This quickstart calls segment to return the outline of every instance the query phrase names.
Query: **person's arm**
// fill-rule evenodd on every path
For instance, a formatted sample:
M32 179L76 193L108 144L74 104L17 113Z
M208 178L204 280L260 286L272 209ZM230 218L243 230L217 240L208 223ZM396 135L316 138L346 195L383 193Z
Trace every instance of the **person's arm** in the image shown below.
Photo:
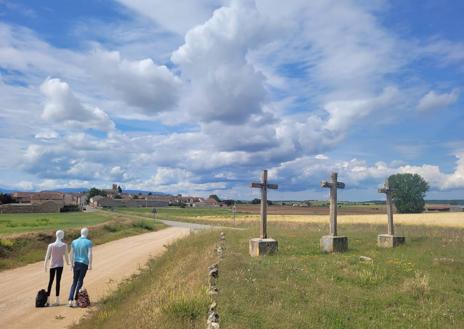
M49 258L50 260L51 252L51 247L52 246L48 245L47 250L45 257L44 264L44 271L47 272L47 265Z
M92 251L93 248L91 246L88 250L88 255L89 263L88 270L92 270L92 260L93 256Z
M70 270L73 271L74 263L73 250L72 243L71 245L69 255L71 266L70 265Z
M69 257L68 252L68 247L66 243L65 259L68 266L70 265Z

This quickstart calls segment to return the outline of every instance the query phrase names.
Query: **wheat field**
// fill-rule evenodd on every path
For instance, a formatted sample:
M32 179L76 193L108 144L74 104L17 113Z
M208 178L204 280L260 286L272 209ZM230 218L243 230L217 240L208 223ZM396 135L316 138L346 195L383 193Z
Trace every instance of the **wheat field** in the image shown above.
M464 212L450 212L446 213L431 213L409 214L394 214L394 220L395 224L406 225L420 225L446 227L457 227L464 228ZM387 224L387 219L386 215L380 214L364 214L362 215L342 215L338 216L338 224ZM328 223L329 219L327 215L268 215L268 221L273 222L283 222L306 223ZM211 221L211 222L228 220L233 221L232 217L228 218L223 216L193 216L189 219L200 219L203 221ZM241 214L236 217L237 223L255 221L259 221L259 215L249 214Z

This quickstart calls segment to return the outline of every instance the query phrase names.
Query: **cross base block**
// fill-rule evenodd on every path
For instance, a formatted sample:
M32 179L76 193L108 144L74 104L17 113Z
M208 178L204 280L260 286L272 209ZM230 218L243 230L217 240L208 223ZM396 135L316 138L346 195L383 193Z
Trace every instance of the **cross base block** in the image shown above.
M320 245L321 251L327 253L340 252L344 252L348 250L348 238L345 236L339 236L325 235L327 236L322 236L320 240Z
M250 256L254 257L267 255L271 255L277 252L278 250L278 241L270 238L260 239L262 238L254 238L249 240L249 250Z
M393 248L405 243L405 237L386 234L379 234L378 237L377 242L377 246L383 248Z

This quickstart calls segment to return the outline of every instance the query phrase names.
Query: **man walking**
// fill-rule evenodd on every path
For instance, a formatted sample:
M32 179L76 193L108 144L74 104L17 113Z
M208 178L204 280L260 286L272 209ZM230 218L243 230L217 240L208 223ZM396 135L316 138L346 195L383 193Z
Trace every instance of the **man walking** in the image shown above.
M81 228L81 237L72 241L71 246L70 256L71 262L71 268L73 271L73 282L70 291L68 301L69 299L69 306L72 307L76 305L77 301L77 296L79 291L83 285L83 281L87 271L92 269L92 241L88 239L88 228Z

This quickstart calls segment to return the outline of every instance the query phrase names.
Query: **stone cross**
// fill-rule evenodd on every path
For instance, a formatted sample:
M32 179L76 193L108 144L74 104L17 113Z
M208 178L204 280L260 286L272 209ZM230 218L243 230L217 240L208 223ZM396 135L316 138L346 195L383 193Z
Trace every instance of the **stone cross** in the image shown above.
M337 236L337 190L338 188L342 189L345 188L345 184L336 180L338 175L335 171L331 175L331 182L325 181L321 181L321 187L330 188L330 235Z
M261 190L261 216L260 235L260 239L264 239L268 238L267 231L267 189L278 189L278 185L276 184L268 184L267 179L267 170L264 170L263 173L262 178L262 182L260 183L251 183L251 187L254 188L260 188Z
M393 214L392 196L392 192L394 192L394 189L389 186L389 183L387 178L385 181L384 187L379 189L378 190L379 193L385 193L386 195L386 203L388 222L388 234L390 235L394 235Z

